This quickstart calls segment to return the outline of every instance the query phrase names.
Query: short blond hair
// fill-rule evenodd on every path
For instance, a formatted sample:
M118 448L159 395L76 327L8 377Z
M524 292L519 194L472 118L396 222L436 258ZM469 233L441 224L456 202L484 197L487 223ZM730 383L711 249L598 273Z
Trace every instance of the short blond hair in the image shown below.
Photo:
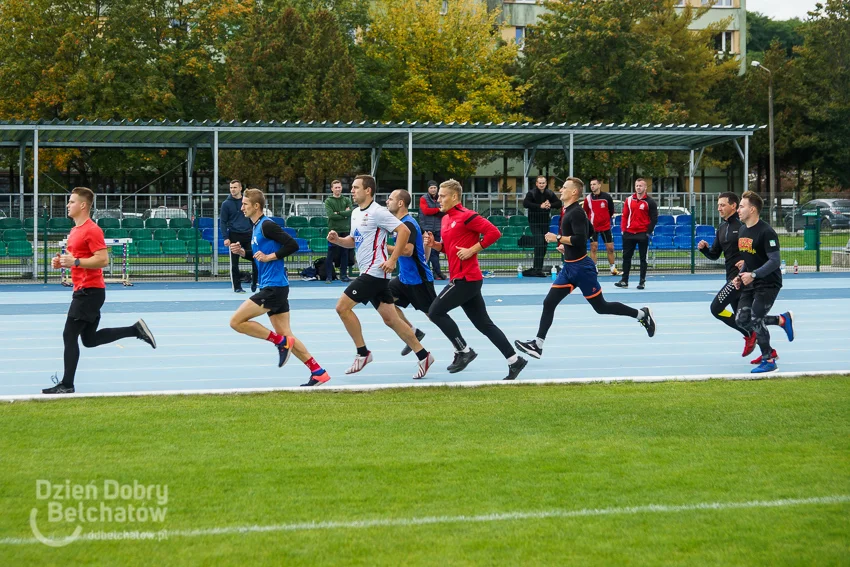
M462 187L461 183L456 180L452 179L448 179L440 184L440 188L444 188L452 192L459 198L461 197L462 193Z
M583 193L584 187L584 183L580 178L574 177L569 177L564 181L571 183L578 189L580 194Z
M245 190L243 194L243 199L246 199L253 204L260 204L261 209L265 209L266 205L266 200L263 192L256 188L250 188Z

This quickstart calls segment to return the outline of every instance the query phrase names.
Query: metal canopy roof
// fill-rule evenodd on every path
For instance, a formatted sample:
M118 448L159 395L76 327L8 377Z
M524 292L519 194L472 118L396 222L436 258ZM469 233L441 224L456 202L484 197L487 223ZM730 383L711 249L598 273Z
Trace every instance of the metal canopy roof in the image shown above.
M752 135L761 125L609 124L502 123L358 122L325 122L147 121L0 121L0 147L32 147L36 130L39 148L186 148L209 149L217 132L219 149L407 149L409 139L415 149L498 150L564 150L568 146L575 150L694 150Z

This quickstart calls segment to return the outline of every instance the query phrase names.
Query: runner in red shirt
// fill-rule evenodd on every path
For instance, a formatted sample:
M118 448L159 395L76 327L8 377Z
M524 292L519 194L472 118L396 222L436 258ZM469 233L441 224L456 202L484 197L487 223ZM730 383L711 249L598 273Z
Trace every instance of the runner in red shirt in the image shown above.
M460 306L474 326L496 346L508 362L508 374L504 380L514 380L527 364L527 360L518 356L505 335L489 317L481 291L483 278L477 259L477 254L498 240L502 235L494 225L476 213L461 206L462 185L451 178L440 185L438 195L440 210L446 213L442 220L441 229L442 242L436 241L432 232L428 232L422 237L427 257L429 248L445 252L448 260L450 282L432 303L428 315L430 320L441 326L437 321L448 317L448 311ZM464 353L456 353L456 358Z
M70 268L73 285L73 294L63 333L64 348L64 375L61 381L54 375L53 379L55 386L41 390L45 394L62 394L75 393L74 380L80 353L78 339L82 338L83 345L89 349L121 339L134 337L142 340L156 348L155 339L142 318L130 327L98 329L101 308L105 300L105 285L102 268L108 264L108 254L102 230L90 219L90 212L94 199L94 193L86 187L77 187L72 191L67 205L68 215L75 223L67 239L67 254L57 254L52 261L53 269Z

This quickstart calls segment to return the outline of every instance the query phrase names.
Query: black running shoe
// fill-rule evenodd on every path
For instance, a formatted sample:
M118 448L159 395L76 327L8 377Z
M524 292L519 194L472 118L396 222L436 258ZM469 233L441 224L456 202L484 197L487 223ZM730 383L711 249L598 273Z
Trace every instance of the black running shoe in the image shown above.
M276 345L279 352L279 368L284 366L288 361L291 355L291 348L295 339L295 338L291 336L287 336L284 342Z
M139 339L142 340L152 346L152 348L156 349L156 342L154 337L144 320L140 319L134 324L134 328L136 329Z
M645 283L646 282L642 281L637 285L637 289L640 290L646 289L645 288Z
M619 288L628 288L628 282L623 280L621 280L617 282L616 281L614 285Z
M55 373L51 378L51 379L55 385L53 387L44 389L42 391L43 394L70 394L75 392L74 386L67 386L62 383L58 378L58 377Z
M453 374L464 370L478 355L471 347L468 352L455 352L453 362L447 368L448 372Z
M421 330L417 329L415 333L416 338L419 342L425 337L425 333ZM412 352L412 350L409 346L405 345L401 352L401 356L406 356Z
M522 352L539 360L542 356L542 348L537 346L536 340L532 340L524 342L515 339L514 343L515 347Z
M509 364L509 368L508 375L502 380L514 380L525 367L528 363L528 361L522 357L518 357L517 361L510 365Z
M642 307L641 310L644 314L643 318L639 320L639 323L646 329L647 333L650 338L654 336L656 329L656 324L650 308L648 307Z

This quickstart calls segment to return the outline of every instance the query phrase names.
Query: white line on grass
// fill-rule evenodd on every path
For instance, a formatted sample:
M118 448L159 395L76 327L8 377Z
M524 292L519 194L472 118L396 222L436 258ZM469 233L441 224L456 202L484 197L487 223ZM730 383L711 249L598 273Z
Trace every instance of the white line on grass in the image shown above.
M709 502L680 505L651 504L642 506L571 510L559 509L536 511L481 514L477 515L433 516L402 518L381 518L366 520L340 521L320 521L266 525L234 526L185 530L164 530L146 533L153 536L147 539L188 538L223 535L280 532L293 532L323 530L343 530L394 527L411 527L427 525L462 523L481 523L558 518L573 518L701 511L717 511L764 508L776 508L809 505L836 505L850 502L850 495L833 495L831 496L764 501L758 500L739 502ZM124 532L94 532L79 536L79 541L93 541L108 540L110 535L120 536ZM1 538L0 545L17 545L38 543L37 538Z
M297 386L287 387L200 389L79 393L60 395L28 394L0 395L0 402L31 401L48 401L103 397L140 397L144 396L252 394L276 392L314 392L367 391L391 389L441 387L453 387L464 388L488 386L505 386L563 384L619 383L628 382L644 383L705 381L714 379L723 380L761 380L777 378L793 378L838 375L850 375L850 370L842 370L785 372L773 372L768 375L747 373L688 375L599 377L533 379L516 381L492 380L445 382L421 382L354 384L305 388ZM185 383L192 380L180 380Z

